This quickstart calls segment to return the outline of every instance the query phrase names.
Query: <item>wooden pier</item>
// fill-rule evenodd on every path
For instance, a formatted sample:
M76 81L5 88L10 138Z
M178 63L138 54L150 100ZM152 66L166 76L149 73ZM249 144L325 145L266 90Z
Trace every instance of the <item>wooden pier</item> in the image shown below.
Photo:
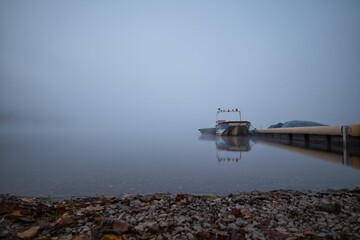
M257 130L255 132L256 137L263 140L278 143L285 145L290 145L294 147L308 149L305 151L312 150L327 152L331 152L340 154L341 158L338 157L336 161L346 165L350 165L355 168L360 168L360 124L352 124L354 125L342 126L328 126L306 127L280 128L276 128Z
M360 124L352 124L354 125L334 126L327 126L305 127L281 128L276 128L255 130L256 135L261 137L270 138L289 141L289 142L296 141L303 141L305 145L311 142L316 142L330 144L341 144L345 146L352 145L356 145L360 146Z

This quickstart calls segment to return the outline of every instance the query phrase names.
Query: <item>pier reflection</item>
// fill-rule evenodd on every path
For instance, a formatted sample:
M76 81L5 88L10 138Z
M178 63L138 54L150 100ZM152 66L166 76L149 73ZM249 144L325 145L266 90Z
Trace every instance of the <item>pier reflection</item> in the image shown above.
M216 155L219 162L225 162L223 161L232 162L238 162L241 160L243 152L247 152L251 150L252 142L250 137L244 136L238 137L240 136L219 136L215 135L205 134L206 135L201 135L200 140L206 140L213 141L215 142L216 150Z
M343 149L343 145L335 144L330 145L322 142L311 142L307 145L300 141L277 141L273 139L262 138L253 136L220 136L209 134L202 134L198 140L215 142L216 154L217 160L220 162L239 162L242 158L243 152L249 152L254 144L262 144L288 151L294 152L321 160L332 162L357 169L360 169L360 146L350 146L349 148Z
M340 164L351 167L356 169L360 169L360 146L354 146L348 147L344 149L342 145L336 144L328 144L324 143L312 142L306 144L301 141L286 141L282 139L281 141L276 141L275 139L259 138L254 138L254 142L282 149L288 151L294 152L315 158Z

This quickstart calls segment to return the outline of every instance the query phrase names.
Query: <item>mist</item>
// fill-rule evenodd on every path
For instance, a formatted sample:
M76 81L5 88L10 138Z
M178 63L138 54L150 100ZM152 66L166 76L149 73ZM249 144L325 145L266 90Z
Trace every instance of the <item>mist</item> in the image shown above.
M150 136L192 134L199 128L214 126L217 108L241 108L244 120L249 120L257 128L265 128L274 123L292 120L310 120L332 125L359 123L360 113L358 106L360 99L360 3L356 1L228 1L224 2L210 1L75 1L0 1L0 124L2 131L60 131L68 130L90 132L120 132L124 135Z

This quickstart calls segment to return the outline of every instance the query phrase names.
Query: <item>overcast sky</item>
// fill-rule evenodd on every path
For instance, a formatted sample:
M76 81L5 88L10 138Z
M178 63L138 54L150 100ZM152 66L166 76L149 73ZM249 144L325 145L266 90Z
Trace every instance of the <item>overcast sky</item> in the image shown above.
M258 128L289 120L310 120L332 125L360 123L360 1L208 1L12 1L2 0L0 5L0 115L4 120L8 115L32 119L56 119L88 125L105 125L110 128L121 125L131 128L132 124L155 128L172 123L195 132L198 128L213 126L217 107L230 108L238 107L242 110L244 120L249 120Z

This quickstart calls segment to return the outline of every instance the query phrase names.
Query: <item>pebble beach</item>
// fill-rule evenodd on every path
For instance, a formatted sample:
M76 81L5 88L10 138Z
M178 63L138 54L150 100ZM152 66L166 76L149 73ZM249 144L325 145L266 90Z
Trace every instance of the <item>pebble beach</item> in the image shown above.
M58 200L47 198L23 197L8 195L0 195L0 239L22 239L67 240L98 239L109 240L144 239L360 239L360 188L355 189L331 190L317 192L307 191L291 191L281 190L264 192L258 191L232 194L224 196L206 195L201 196L185 194L172 195L163 193L143 195L124 194L120 196L98 196L83 198Z

